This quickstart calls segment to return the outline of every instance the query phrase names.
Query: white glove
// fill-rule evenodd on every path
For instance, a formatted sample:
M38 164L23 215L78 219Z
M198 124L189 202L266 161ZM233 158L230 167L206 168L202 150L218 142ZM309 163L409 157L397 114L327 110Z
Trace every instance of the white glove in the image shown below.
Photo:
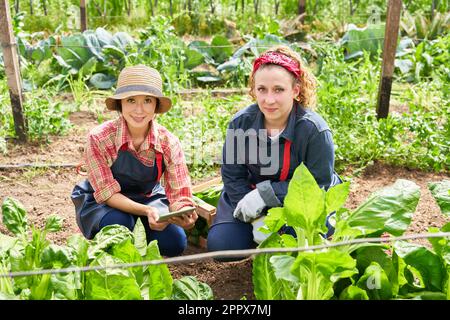
M271 235L269 234L271 233L263 233L260 231L257 230L264 225L264 222L265 216L261 216L253 221L252 224L253 228L252 233L253 231L253 239L256 243L260 244L262 242Z
M266 204L260 195L258 189L254 189L243 197L238 203L235 210L233 214L234 217L244 222L250 222L260 216L263 210L266 206Z

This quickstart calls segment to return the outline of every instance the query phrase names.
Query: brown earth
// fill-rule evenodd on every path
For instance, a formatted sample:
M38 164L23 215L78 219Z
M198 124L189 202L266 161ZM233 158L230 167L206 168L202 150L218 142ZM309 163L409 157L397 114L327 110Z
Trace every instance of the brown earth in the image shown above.
M64 244L68 236L79 232L75 219L73 206L70 198L71 190L76 183L84 178L76 173L73 168L58 168L48 169L25 168L10 170L0 170L0 200L7 196L13 197L21 202L27 210L29 221L39 227L43 227L46 217L50 214L58 214L64 218L64 225L61 231L49 235L49 239L58 244ZM342 175L351 177L351 191L346 204L346 208L353 209L360 204L373 192L383 187L394 183L399 178L411 180L421 187L421 198L407 234L426 232L429 227L439 227L450 220L441 214L437 205L427 188L427 183L431 181L438 181L450 178L450 174L425 172L376 163L366 168L359 176L353 176L350 170ZM98 124L94 113L84 112L74 112L70 119L74 125L69 134L63 137L50 137L50 143L44 146L35 144L17 145L9 145L7 155L0 155L0 166L8 164L48 163L57 164L72 164L80 161L86 134L88 130ZM215 299L254 299L252 280L252 260L250 258L237 262L220 263L210 259L193 263L172 265L169 266L174 278L189 275L195 276L201 281L208 283L213 290ZM204 249L190 245L185 254L204 253ZM8 234L7 229L0 223L0 232ZM418 243L426 244L425 240Z

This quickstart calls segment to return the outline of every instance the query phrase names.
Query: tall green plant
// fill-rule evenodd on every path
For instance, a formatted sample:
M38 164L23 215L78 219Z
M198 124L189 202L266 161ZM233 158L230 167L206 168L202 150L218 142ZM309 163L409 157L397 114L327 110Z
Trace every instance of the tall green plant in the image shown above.
M434 246L434 251L424 246L402 242L395 242L392 246L373 243L361 243L320 250L311 252L305 251L287 254L259 255L255 258L253 266L253 279L255 295L258 299L384 299L400 298L426 299L432 297L439 299L448 297L448 263L449 241L442 239L430 240ZM420 197L420 188L412 182L400 179L393 185L376 192L365 202L352 212L342 207L348 195L348 183L330 188L327 192L320 189L305 166L301 165L295 172L289 185L284 207L270 209L264 221L266 226L259 230L272 233L267 239L260 244L260 248L279 247L288 248L307 247L313 244L325 244L380 235L386 233L396 236L402 235L409 226ZM332 240L326 240L322 236L326 213L336 209L336 227ZM290 235L276 233L285 224L294 228L296 235L296 239ZM442 188L437 194L448 194L448 184L434 184L435 188ZM449 231L449 224L441 227L441 231ZM449 200L440 196L441 201Z
M30 271L76 267L105 267L87 272L75 272L14 277L13 281L8 278L0 278L0 297L11 299L54 299L77 300L85 299L106 300L178 299L182 297L186 299L212 299L212 291L209 286L198 281L192 277L180 279L174 282L166 264L129 268L109 268L113 265L140 262L144 260L162 260L156 240L147 245L145 238L145 231L142 224L133 233L124 226L114 225L105 227L90 241L79 235L74 235L68 239L67 246L52 245L47 239L47 233L60 231L62 224L61 218L52 215L47 219L45 227L41 230L28 223L25 209L21 203L11 198L6 198L2 205L2 213L3 223L15 237L0 235L0 273L26 271Z

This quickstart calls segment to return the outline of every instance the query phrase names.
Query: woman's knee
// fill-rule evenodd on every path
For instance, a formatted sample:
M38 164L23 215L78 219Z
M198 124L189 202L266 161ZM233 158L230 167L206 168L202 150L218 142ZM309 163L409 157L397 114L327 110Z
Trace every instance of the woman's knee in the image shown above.
M135 224L135 220L133 216L131 214L125 213L119 210L114 209L107 213L101 220L99 224L100 229L104 228L103 227L116 224L121 225L127 227L131 232L133 229Z
M252 225L247 223L237 223L231 222L229 223L222 223L212 226L208 232L207 245L208 251L239 250L248 249L256 247L256 243L253 240ZM220 261L228 261L239 260L246 257L237 257L233 258L216 258Z
M187 239L186 234L182 228L178 226L173 224L169 224L163 231L156 231L152 230L147 233L147 238L148 242L155 240L157 240L159 249L162 256L166 256L171 257L180 255L184 252L187 247Z

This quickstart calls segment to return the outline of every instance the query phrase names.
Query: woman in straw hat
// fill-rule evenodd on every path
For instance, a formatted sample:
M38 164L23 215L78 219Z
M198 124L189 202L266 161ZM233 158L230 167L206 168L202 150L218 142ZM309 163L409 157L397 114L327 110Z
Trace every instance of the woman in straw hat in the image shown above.
M262 218L269 208L282 206L287 192L289 182L296 168L302 163L306 165L320 186L326 189L342 182L334 170L334 146L330 129L320 115L312 111L316 98L316 82L312 73L305 68L298 54L287 46L278 46L267 51L255 60L250 78L250 94L257 102L238 112L230 122L224 147L223 162L221 170L224 188L219 201L215 218L208 234L207 244L210 251L247 249L254 247L267 236L257 231L258 226L262 225ZM284 227L282 232L287 232L295 236L293 229ZM333 227L326 221L329 228L328 237L333 231Z
M118 119L106 122L92 129L89 134L85 152L85 158L88 178L75 186L71 197L75 206L77 224L86 238L91 239L105 226L119 224L132 230L139 216L146 230L147 242L157 239L161 254L167 256L176 256L183 252L187 243L184 229L191 229L194 225L198 215L194 212L180 217L175 217L163 222L157 222L160 213L177 210L189 206L194 206L190 180L183 152L179 140L165 128L155 121L155 115L167 112L171 107L171 99L162 95L162 81L158 70L142 65L124 68L119 75L116 92L112 97L106 99L107 109L117 111L121 114ZM164 178L164 189L160 183L160 178Z

